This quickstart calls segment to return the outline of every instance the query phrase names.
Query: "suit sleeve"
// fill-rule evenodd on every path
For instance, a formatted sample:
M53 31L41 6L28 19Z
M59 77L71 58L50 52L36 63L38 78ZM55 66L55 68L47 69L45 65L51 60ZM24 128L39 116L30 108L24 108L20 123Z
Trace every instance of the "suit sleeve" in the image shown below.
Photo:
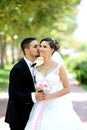
M24 75L25 72L20 70L19 68L14 67L11 71L9 77L9 95L10 99L11 99L17 102L21 102L22 103L23 102L28 103L32 103L31 91L32 93L34 90L33 88L32 90L33 83L31 82L30 84L31 77L30 77L26 75Z

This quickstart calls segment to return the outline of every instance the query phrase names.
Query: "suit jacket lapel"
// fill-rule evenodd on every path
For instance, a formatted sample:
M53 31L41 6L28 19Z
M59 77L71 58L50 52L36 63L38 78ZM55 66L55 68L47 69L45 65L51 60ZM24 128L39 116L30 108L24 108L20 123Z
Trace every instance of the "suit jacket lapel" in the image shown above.
M24 66L23 70L26 75L26 79L27 78L33 81L33 79L29 68L27 64L23 58L21 59L23 60L21 60Z

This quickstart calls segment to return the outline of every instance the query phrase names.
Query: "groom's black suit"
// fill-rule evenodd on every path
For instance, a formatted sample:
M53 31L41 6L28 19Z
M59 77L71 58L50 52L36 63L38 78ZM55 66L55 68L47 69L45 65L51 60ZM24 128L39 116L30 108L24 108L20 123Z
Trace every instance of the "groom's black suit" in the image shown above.
M33 81L31 73L28 66L25 61L24 59L21 59L12 69L10 73L9 84L9 97L7 109L6 113L5 122L9 123L12 128L13 126L13 130L24 130L24 128L26 124L29 117L30 112L33 105L33 102L31 96L31 92L34 92L35 90ZM18 126L17 128L15 127Z

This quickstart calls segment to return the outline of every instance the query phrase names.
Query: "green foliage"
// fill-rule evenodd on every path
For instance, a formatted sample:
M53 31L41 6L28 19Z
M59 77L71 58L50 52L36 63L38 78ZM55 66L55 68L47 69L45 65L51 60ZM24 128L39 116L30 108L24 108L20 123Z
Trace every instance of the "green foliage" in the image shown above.
M70 35L72 35L73 32L77 25L77 23L75 22L78 11L77 7L80 3L80 0L0 0L0 32L4 32L4 35L0 38L0 42L3 42L7 45L7 44L12 45L14 44L14 49L16 45L18 47L19 47L20 41L26 37L32 36L36 37L38 41L44 37L50 37L58 39L59 41L63 41L64 42L60 42L65 46L69 45L69 41L67 40L69 37L70 41L70 44L72 41ZM14 39L14 35L17 35L17 39ZM2 40L3 38L3 41ZM6 55L5 56L6 58Z
M77 78L80 82L80 83L85 84L87 84L87 61L83 61L79 63L74 67L75 72L76 70Z
M13 65L8 65L7 67L6 65L4 69L0 69L0 92L5 91L8 86L9 73Z
M0 0L0 31L5 31L5 35L9 35L8 34L12 36L15 34L18 34L20 38L21 37L28 35L34 35L37 37L41 37L42 35L42 33L47 35L50 36L51 30L55 29L57 33L61 33L72 32L74 28L75 30L76 24L73 19L75 18L77 14L77 10L76 6L80 4L80 0L49 0L38 0L40 1L34 0L26 0L28 1L22 0ZM61 28L60 26L61 23ZM55 37L55 34L54 35Z
M86 43L82 43L82 45L79 45L81 46L77 48L78 51L87 53L87 41Z
M83 89L84 87L87 91L87 55L85 51L83 52L78 52L80 53L79 56L80 57L74 57L76 58L72 57L74 58L68 57L68 56L64 58L65 60L65 65L66 67L73 75L79 82L82 87L83 85Z
M83 86L84 90L86 90L87 92L87 84L83 84L80 86Z

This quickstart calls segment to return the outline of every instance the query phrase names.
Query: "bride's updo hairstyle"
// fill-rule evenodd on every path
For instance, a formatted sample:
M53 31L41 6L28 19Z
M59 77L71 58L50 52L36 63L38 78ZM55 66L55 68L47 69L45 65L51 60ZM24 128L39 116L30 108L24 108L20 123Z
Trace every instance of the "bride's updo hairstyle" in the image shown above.
M50 47L50 48L54 48L54 52L53 53L58 50L59 50L60 46L59 42L56 40L52 38L44 38L40 41L40 45L43 41L49 42L48 43Z

